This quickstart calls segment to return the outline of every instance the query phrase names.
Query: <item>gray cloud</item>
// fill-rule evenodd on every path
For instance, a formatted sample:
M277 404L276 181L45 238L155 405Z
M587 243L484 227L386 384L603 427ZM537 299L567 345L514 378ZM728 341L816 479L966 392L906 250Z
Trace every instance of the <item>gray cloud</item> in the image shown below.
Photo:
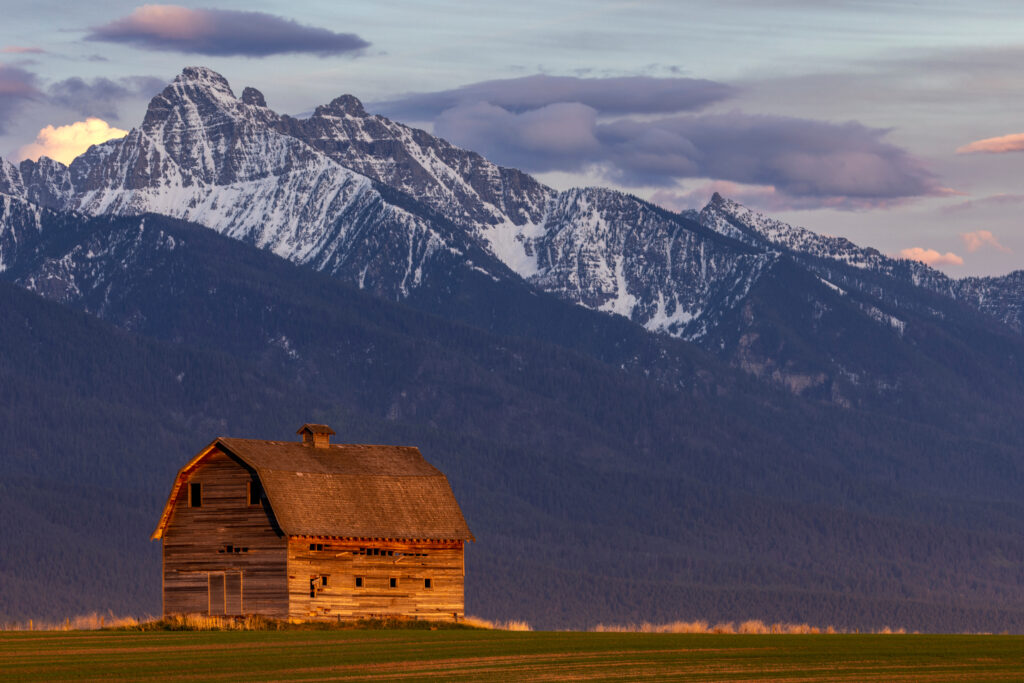
M37 87L37 78L35 74L19 67L10 65L0 64L0 133L6 132L7 124L16 113L27 103L43 99L43 95Z
M947 213L953 213L985 208L996 206L1000 206L1024 204L1024 194L1016 193L1001 193L963 201L946 207L942 210Z
M352 33L338 33L322 28L302 25L292 20L261 12L211 9L194 9L171 5L143 5L127 16L95 28L86 36L87 40L130 44L147 49L217 56L240 56L259 57L287 53L306 53L324 56L355 53L369 46L368 42Z
M600 170L610 181L629 186L674 186L679 179L696 177L767 186L785 195L843 207L842 198L859 207L871 202L881 203L939 192L934 176L906 151L883 140L888 130L867 127L855 122L836 124L794 117L752 115L740 112L669 116L655 119L623 118L602 123L596 109L577 103L554 104L517 114L492 104L479 103L447 109L435 120L435 132L453 142L478 151L497 162L535 171L565 171Z
M119 120L118 105L120 101L136 97L149 98L158 93L166 86L166 80L145 75L116 79L98 78L88 81L78 77L71 78L54 83L47 88L48 99L54 104L87 116L98 116L106 119Z
M396 117L417 120L431 119L452 108L482 103L491 104L511 112L520 113L559 103L578 103L591 108L603 115L642 114L662 114L697 110L733 96L738 90L732 86L708 80L687 78L660 78L641 76L598 78L584 78L538 74L520 78L486 81L440 92L411 94L398 99L374 104L375 109Z

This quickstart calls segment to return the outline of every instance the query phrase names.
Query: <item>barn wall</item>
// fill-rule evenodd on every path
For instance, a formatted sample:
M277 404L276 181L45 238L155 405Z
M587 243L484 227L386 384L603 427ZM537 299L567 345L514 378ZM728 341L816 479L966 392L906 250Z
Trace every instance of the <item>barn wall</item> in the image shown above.
M386 616L400 616L439 620L464 617L464 551L462 542L385 542L333 541L326 539L290 538L288 550L288 581L291 617L299 619ZM310 598L310 580L325 575L328 582ZM361 549L381 549L381 555L359 554ZM322 543L324 550L310 550L310 543ZM360 589L354 584L357 576L364 580ZM395 589L389 586L390 577L398 580ZM430 578L432 587L425 588L424 579Z
M236 611L237 572L241 572L242 613L287 617L288 599L286 584L287 540L276 533L264 507L248 505L248 486L251 476L244 467L220 451L214 451L190 474L176 501L163 537L163 584L164 614L208 612L209 576L213 572L215 585L228 587L228 611ZM202 483L202 507L188 507L188 483ZM249 549L243 553L219 552L227 545ZM216 584L220 572L226 572L226 583Z

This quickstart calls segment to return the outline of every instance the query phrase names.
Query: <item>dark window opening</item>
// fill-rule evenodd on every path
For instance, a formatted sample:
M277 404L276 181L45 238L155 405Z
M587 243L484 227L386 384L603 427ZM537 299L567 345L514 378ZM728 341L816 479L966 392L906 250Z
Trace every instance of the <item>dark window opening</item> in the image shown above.
M362 588L363 586L363 577L361 577L357 576L356 578L355 576L355 587L358 588Z
M424 586L427 590L432 588L432 579L428 578L424 578Z
M309 543L309 551L323 551L325 547L323 543Z
M201 507L202 503L201 487L201 483L190 483L189 488L189 507L196 508Z
M225 553L229 554L240 553L249 553L249 547L245 547L233 546L232 544L228 544L221 547L218 551L218 553Z
M395 588L397 585L397 578L391 577L393 578L389 578L389 582L390 588Z
M255 481L248 481L248 506L260 506L263 493L260 484Z

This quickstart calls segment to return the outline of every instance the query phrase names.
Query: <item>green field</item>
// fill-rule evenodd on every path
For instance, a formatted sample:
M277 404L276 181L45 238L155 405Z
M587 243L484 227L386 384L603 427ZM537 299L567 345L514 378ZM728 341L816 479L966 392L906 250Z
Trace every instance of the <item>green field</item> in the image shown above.
M0 678L7 680L213 680L224 681L305 680L414 680L430 678L450 680L613 680L630 679L688 681L743 680L814 681L905 681L1024 680L1024 636L840 635L736 635L488 631L480 630L419 631L355 631L97 632L0 632Z

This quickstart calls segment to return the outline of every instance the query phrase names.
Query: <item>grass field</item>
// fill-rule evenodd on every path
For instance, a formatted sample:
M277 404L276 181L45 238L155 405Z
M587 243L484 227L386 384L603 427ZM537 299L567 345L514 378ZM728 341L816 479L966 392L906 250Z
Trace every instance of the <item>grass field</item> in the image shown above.
M735 635L492 631L480 630L432 631L399 631L53 632L0 632L0 678L7 680L207 680L230 681L309 680L414 680L432 678L451 680L613 680L632 679L688 681L748 680L805 681L1024 681L1024 636L840 635Z

